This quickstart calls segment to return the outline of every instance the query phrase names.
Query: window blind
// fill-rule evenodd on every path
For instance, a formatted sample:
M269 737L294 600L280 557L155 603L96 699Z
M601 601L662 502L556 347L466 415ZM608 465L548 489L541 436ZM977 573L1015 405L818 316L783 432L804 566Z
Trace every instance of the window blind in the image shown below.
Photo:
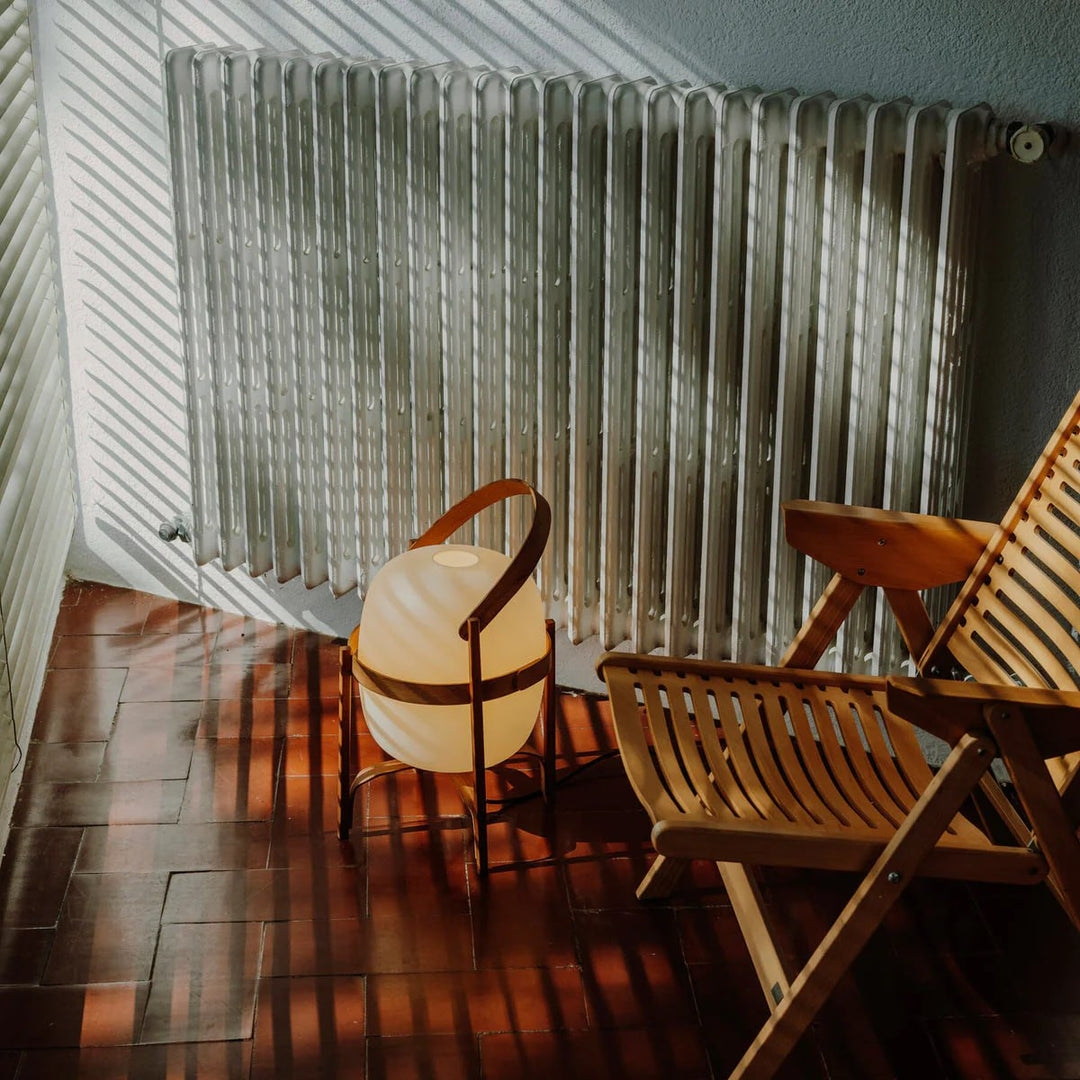
M0 0L0 805L5 800L17 737L25 745L48 653L74 520L66 391L59 353L58 316L48 198L39 126L27 0Z

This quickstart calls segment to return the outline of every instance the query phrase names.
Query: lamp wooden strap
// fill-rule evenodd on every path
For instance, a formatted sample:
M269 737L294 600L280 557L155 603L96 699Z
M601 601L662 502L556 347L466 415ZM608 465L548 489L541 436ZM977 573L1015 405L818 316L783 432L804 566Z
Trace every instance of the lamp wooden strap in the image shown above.
M467 522L489 506L518 495L530 496L534 511L533 520L526 538L504 573L461 624L459 634L463 640L467 638L469 619L476 619L479 631L489 625L506 604L533 573L543 553L550 531L551 513L549 504L532 486L523 480L510 478L492 482L481 487L453 506L410 545L410 549L440 544Z
M469 704L472 700L471 683L420 683L391 677L365 665L358 657L353 657L352 673L360 685L387 698L412 704L455 705ZM488 701L512 694L533 685L546 677L552 665L552 641L549 634L544 652L540 657L519 669L483 680L480 684L484 701Z

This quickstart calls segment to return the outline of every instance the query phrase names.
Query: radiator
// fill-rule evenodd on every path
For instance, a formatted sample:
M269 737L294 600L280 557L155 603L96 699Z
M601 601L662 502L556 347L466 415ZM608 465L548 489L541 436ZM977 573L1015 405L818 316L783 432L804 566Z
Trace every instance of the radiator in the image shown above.
M780 503L795 496L949 513L958 508L963 472L971 299L981 165L996 151L999 125L989 109L704 86L380 60L351 60L198 46L169 53L166 74L193 463L193 541L196 560L363 594L372 573L451 503L482 483L510 474L533 481L553 504L553 537L540 569L542 595L571 637L683 655L776 659L826 580L783 543ZM902 654L888 617L866 602L848 626L838 659L852 667L874 654L890 667ZM495 548L519 543L524 520L512 512L481 521L474 541Z

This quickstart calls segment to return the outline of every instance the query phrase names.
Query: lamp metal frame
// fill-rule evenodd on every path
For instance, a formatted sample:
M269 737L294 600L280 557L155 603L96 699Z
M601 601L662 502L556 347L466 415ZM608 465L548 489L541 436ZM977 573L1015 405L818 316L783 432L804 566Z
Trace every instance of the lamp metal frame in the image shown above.
M355 740L358 703L353 692L353 681L372 692L400 702L431 705L470 705L473 768L471 773L451 774L471 823L476 863L481 876L488 873L488 841L489 803L484 744L484 704L546 681L538 721L541 729L542 751L524 747L506 760L529 757L539 762L542 795L549 808L555 805L556 722L555 717L555 623L546 619L546 646L543 655L516 670L486 679L482 675L481 634L533 573L540 560L550 533L551 515L549 503L529 484L521 479L505 479L486 484L453 506L409 546L409 550L441 544L482 510L519 494L531 498L534 517L525 539L503 574L460 625L458 633L468 644L469 681L458 683L421 683L389 676L366 665L354 652L355 634L341 650L339 689L338 788L338 837L347 841L352 828L356 792L370 781L415 767L394 759L383 760L352 773L360 763Z

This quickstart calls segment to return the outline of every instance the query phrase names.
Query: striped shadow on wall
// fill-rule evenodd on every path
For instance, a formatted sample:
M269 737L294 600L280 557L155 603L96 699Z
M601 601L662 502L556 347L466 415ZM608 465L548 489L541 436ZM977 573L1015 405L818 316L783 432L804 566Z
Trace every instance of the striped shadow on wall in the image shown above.
M169 53L166 74L194 469L195 559L362 593L373 572L449 504L480 483L509 474L533 481L554 505L553 539L541 568L541 590L572 637L678 653L775 660L825 581L783 545L779 503L800 496L948 513L959 507L969 366L969 326L981 165L996 152L1001 126L988 109L728 88L371 60L360 61L199 46ZM837 659L854 669L873 653L893 667L903 656L889 619L868 602L848 625ZM481 521L475 541L490 546L520 543L522 517Z

